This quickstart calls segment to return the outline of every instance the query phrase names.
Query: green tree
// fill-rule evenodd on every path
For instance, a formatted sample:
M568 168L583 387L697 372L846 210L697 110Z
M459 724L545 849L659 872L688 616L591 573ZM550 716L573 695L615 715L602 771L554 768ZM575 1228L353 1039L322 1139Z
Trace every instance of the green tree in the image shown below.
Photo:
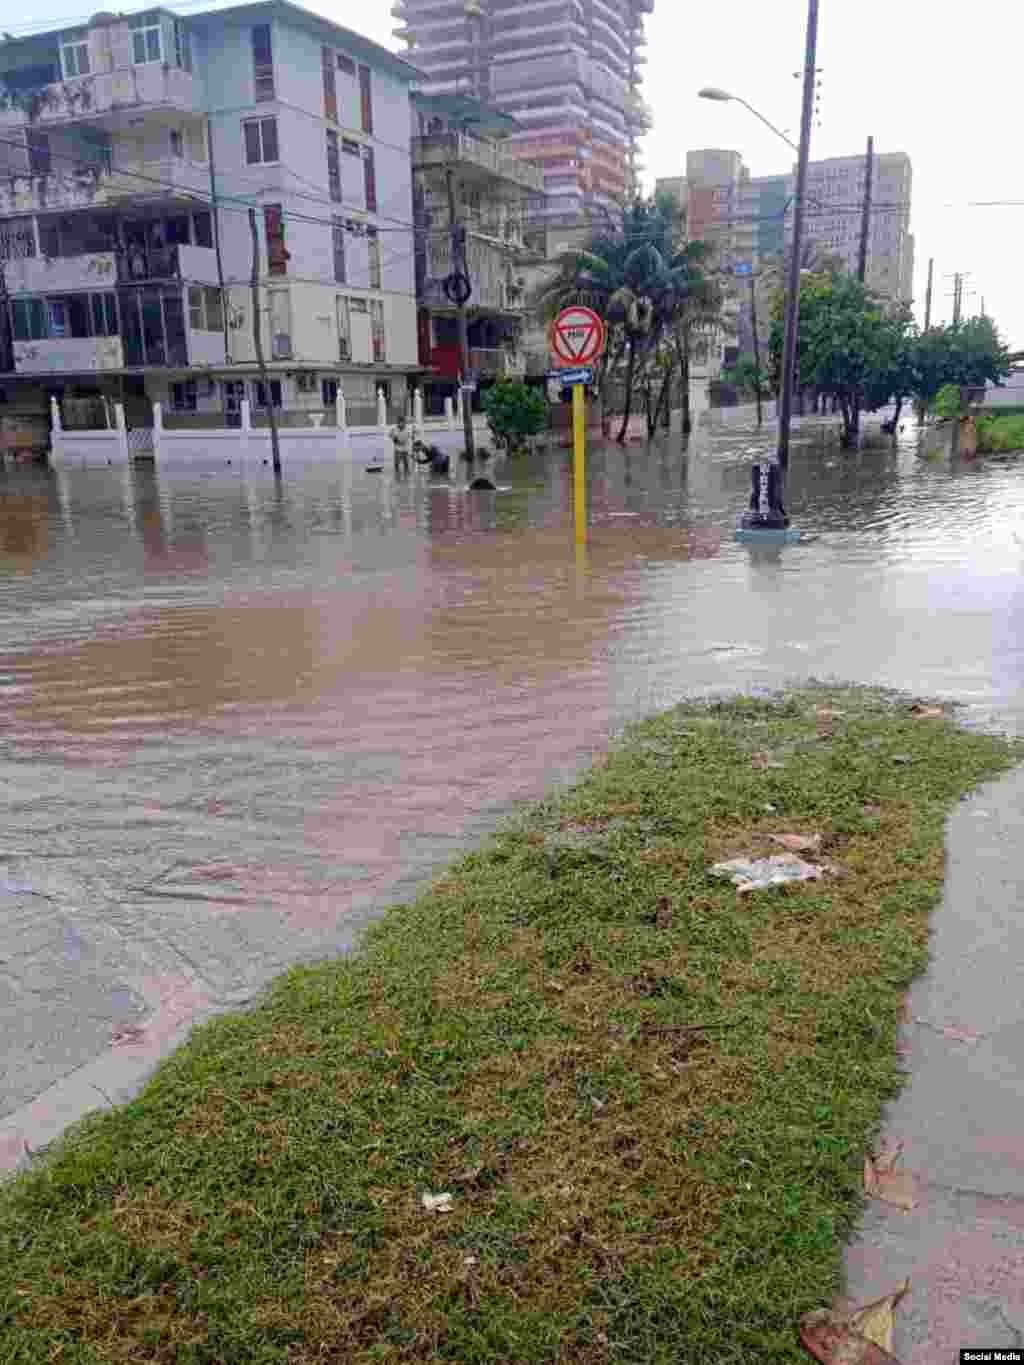
M977 317L943 327L933 327L917 336L912 349L913 383L910 392L920 405L922 416L932 406L939 391L944 385L981 386L988 383L1001 384L1010 373L1012 368L1007 349L993 321L987 317Z
M511 452L525 448L529 437L543 430L546 420L546 400L543 390L515 381L503 381L495 384L481 396L481 402L495 445Z

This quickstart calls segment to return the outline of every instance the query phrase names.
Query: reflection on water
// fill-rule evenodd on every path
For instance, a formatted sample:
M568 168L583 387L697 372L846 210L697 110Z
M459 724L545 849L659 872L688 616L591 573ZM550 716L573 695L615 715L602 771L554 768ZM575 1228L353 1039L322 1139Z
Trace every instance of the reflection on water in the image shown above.
M190 472L12 467L0 470L0 805L7 844L0 874L42 891L88 943L117 937L109 983L187 979L202 1000L239 999L291 960L343 946L374 908L408 890L490 822L498 808L578 769L626 719L694 692L775 685L813 675L887 684L967 701L978 718L1022 730L1024 465L943 466L918 460L912 442L847 453L810 423L798 432L786 501L806 543L765 551L737 545L730 535L749 493L749 463L772 439L743 426L701 431L683 451L677 435L655 446L592 449L588 466L589 535L582 553L574 547L569 456L564 450L505 463L498 479L508 492L471 494L418 472L405 483L342 466L309 467L276 483L268 472L221 466ZM48 1032L46 1005L18 1002L33 1019L0 1097L2 1116L68 1069L68 1049ZM108 1015L93 1001L85 1050L104 1047Z

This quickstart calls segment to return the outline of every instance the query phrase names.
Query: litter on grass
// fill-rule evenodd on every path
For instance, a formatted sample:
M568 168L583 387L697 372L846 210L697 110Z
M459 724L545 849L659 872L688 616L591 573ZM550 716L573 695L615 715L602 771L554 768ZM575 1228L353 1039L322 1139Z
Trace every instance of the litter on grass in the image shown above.
M429 1212L445 1213L452 1210L452 1194L447 1192L436 1194L426 1192L421 1195L421 1202L424 1209Z
M808 863L793 854L781 854L763 858L740 858L714 864L709 871L712 876L731 880L737 887L740 894L792 882L816 880L820 879L825 871L823 867Z

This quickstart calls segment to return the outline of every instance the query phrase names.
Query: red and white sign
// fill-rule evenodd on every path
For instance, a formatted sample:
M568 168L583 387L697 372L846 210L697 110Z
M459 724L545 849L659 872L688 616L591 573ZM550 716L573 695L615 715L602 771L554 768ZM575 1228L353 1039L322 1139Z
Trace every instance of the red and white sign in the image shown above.
M563 309L552 324L550 342L554 365L559 366L576 366L585 365L596 359L602 353L605 343L605 329L601 318L590 308L577 305Z

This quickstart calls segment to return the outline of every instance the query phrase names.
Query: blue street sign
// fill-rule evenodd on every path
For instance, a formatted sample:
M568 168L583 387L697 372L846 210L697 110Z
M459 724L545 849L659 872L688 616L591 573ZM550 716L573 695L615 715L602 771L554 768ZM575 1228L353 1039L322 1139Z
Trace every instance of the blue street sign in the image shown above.
M748 276L752 274L752 264L748 262L744 263L737 263L734 267L734 274L738 276Z
M593 381L593 368L588 366L563 369L549 371L548 378L557 380L564 386L570 386L581 384L589 386Z

